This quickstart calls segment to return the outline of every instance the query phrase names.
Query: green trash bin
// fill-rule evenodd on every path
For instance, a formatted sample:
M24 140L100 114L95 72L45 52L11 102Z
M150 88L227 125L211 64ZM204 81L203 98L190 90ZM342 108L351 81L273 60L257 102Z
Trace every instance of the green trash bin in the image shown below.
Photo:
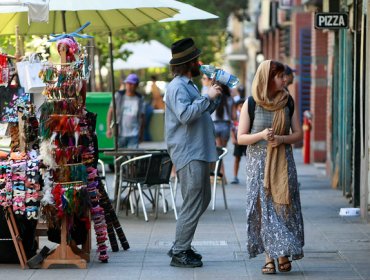
M112 97L112 92L88 92L86 98L86 109L91 112L97 113L96 133L98 139L99 149L107 149L105 148L114 149L114 138L106 138L106 129L107 131L106 122L106 118L109 107ZM114 156L105 156L102 152L99 154L99 158L104 161L107 165L113 166L114 162Z

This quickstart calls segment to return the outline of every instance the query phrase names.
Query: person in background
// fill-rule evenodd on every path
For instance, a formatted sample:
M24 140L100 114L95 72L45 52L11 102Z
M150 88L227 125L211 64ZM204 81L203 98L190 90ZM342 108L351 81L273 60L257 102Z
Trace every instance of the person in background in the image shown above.
M294 102L285 88L285 70L284 65L276 61L266 60L259 65L252 83L252 95L256 104L254 114L254 119L252 125L248 110L248 102L244 103L241 112L237 138L240 145L248 145L246 154L247 220L247 249L251 258L265 252L265 264L262 268L262 274L276 274L275 261L276 258L279 272L288 272L292 269L290 257L294 260L303 258L304 231L297 174L295 162L293 157L292 144L302 140L303 135L298 115L298 110L291 111L288 102Z
M201 94L206 94L208 90L211 85L212 81L212 79L207 76L208 75L203 74L201 80L202 85Z
M164 109L165 107L164 103L163 98L161 95L160 89L159 88L156 83L157 79L157 77L153 75L154 76L151 76L152 83L151 87L152 101L152 105L153 109Z
M116 120L118 124L118 148L138 148L138 143L143 139L144 125L144 108L142 95L136 90L139 83L139 79L137 75L132 73L128 75L121 85L119 90L115 93L116 115ZM112 126L113 116L113 101L111 103L107 113L107 127L106 136L110 139L113 135L113 130Z
M152 141L152 137L150 131L150 123L153 115L154 109L152 105L152 92L148 93L150 94L145 94L144 97L144 103L145 121L144 130L143 141Z
M175 42L171 45L172 58L169 63L174 77L167 87L166 95L165 123L167 148L176 170L181 186L181 191L183 202L176 226L175 242L167 254L171 257L171 266L189 268L202 266L202 256L192 249L191 245L199 219L207 208L211 199L210 171L209 164L218 160L213 123L210 115L216 107L215 101L221 93L221 88L218 84L209 87L207 94L201 95L191 79L200 75L198 58L201 52L195 45L193 39L187 38Z
M234 158L234 166L233 171L234 177L232 181L231 180L231 184L239 184L238 174L240 163L241 157L246 154L246 146L244 145L239 145L237 142L237 134L238 128L241 109L245 101L245 99L240 99L236 102L235 107L235 119L232 126L231 133L231 138L232 142L234 145L234 150L233 154Z
M296 71L294 70L287 65L285 65L285 69L286 83L286 89L288 89L288 86L292 84L294 80L294 74L292 74Z
M226 147L228 141L230 137L231 122L233 118L232 119L232 114L234 102L232 97L230 95L230 89L226 85L220 84L222 91L222 96L221 94L220 102L216 109L211 116L215 127L216 139L216 145L222 147Z
M245 87L242 85L241 85L237 87L232 90L232 94L231 94L233 98L234 102L235 103L239 101L239 99L245 99Z
M216 141L216 145L219 147L226 147L230 137L231 126L233 118L233 109L234 103L233 99L230 94L230 89L225 85L219 84L222 90L222 96L221 94L220 102L215 111L211 115L215 129ZM227 181L223 163L220 170L223 175L226 183Z

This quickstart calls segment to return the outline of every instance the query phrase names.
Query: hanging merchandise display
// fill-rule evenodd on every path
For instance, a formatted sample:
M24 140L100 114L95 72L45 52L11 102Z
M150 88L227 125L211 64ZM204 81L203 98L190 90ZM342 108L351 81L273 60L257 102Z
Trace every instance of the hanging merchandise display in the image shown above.
M49 230L49 238L63 245L63 227L66 227L67 240L73 240L74 244L85 244L90 228L90 215L94 224L100 261L108 262L107 248L105 244L107 237L107 228L103 208L99 205L98 180L98 173L94 163L94 151L92 139L92 132L88 130L89 124L85 109L86 85L84 66L84 58L85 52L81 51L81 47L74 38L67 35L57 42L57 48L63 62L59 65L45 64L40 72L40 77L46 85L42 93L47 98L40 108L40 126L39 133L41 138L40 151L40 158L45 166L44 179L44 196L41 202L42 206L42 213L48 224ZM56 252L45 259L43 263L46 267L62 256ZM84 251L79 255L86 255L89 251ZM69 247L74 245L67 241ZM72 259L71 264L76 264Z
M99 261L104 263L108 262L108 258L106 241L109 239L113 251L118 251L117 235L124 250L130 248L126 237L115 213L97 168L98 156L98 144L95 132L96 124L96 114L87 111L85 107L86 93L86 85L91 70L86 50L73 37L90 38L91 36L78 34L87 24L71 34L55 35L51 41L56 42L58 51L61 58L61 63L40 62L33 54L27 60L17 63L18 71L15 75L11 62L0 59L0 144L3 136L10 138L8 147L0 148L0 211L0 257L0 263L10 261L7 256L16 256L23 269L27 265L31 268L46 268L55 264L71 264L85 269L90 259L91 220L95 233ZM46 222L48 240L59 244L52 252L45 246L36 254L39 245L36 241L36 226L40 224L39 219ZM36 107L29 95L39 91L44 97L44 102ZM3 230L5 220L9 231ZM5 244L4 239L11 242Z

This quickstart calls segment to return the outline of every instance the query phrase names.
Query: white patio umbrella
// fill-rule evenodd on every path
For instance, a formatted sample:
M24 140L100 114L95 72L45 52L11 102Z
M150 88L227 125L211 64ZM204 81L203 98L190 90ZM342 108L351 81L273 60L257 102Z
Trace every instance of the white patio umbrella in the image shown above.
M218 16L187 4L180 2L181 1L165 0L170 3L172 7L179 10L179 13L178 13L172 17L160 20L160 22L180 21L195 20L217 19L219 17Z
M169 59L171 56L171 50L167 47L161 43L155 40L151 40L147 42L136 42L123 44L120 48L119 52L129 51L131 53L126 61L120 58L115 60L113 66L114 70L121 70L130 69L134 70L155 67L165 67L168 65Z
M113 66L114 70L129 70L127 69L134 70L149 68L161 68L166 67L166 64L156 61L154 61L144 57L138 57L130 56L127 61L122 60L124 59L119 58L114 60Z

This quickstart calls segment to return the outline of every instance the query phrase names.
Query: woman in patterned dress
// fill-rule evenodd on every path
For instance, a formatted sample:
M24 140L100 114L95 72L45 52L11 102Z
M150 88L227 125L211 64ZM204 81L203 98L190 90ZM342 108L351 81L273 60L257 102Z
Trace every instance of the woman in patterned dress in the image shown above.
M252 84L252 93L255 104L254 119L252 125L248 110L248 102L244 103L241 113L238 134L238 145L248 145L247 152L246 176L247 186L247 246L250 257L254 257L264 252L266 256L265 264L262 268L262 274L272 274L276 273L274 258L277 259L277 265L280 272L287 272L291 270L290 256L294 261L303 257L304 233L296 168L293 156L291 144L301 141L303 133L300 125L297 110L290 114L290 109L287 105L289 94L285 89L284 65L275 61L265 60L258 68Z

